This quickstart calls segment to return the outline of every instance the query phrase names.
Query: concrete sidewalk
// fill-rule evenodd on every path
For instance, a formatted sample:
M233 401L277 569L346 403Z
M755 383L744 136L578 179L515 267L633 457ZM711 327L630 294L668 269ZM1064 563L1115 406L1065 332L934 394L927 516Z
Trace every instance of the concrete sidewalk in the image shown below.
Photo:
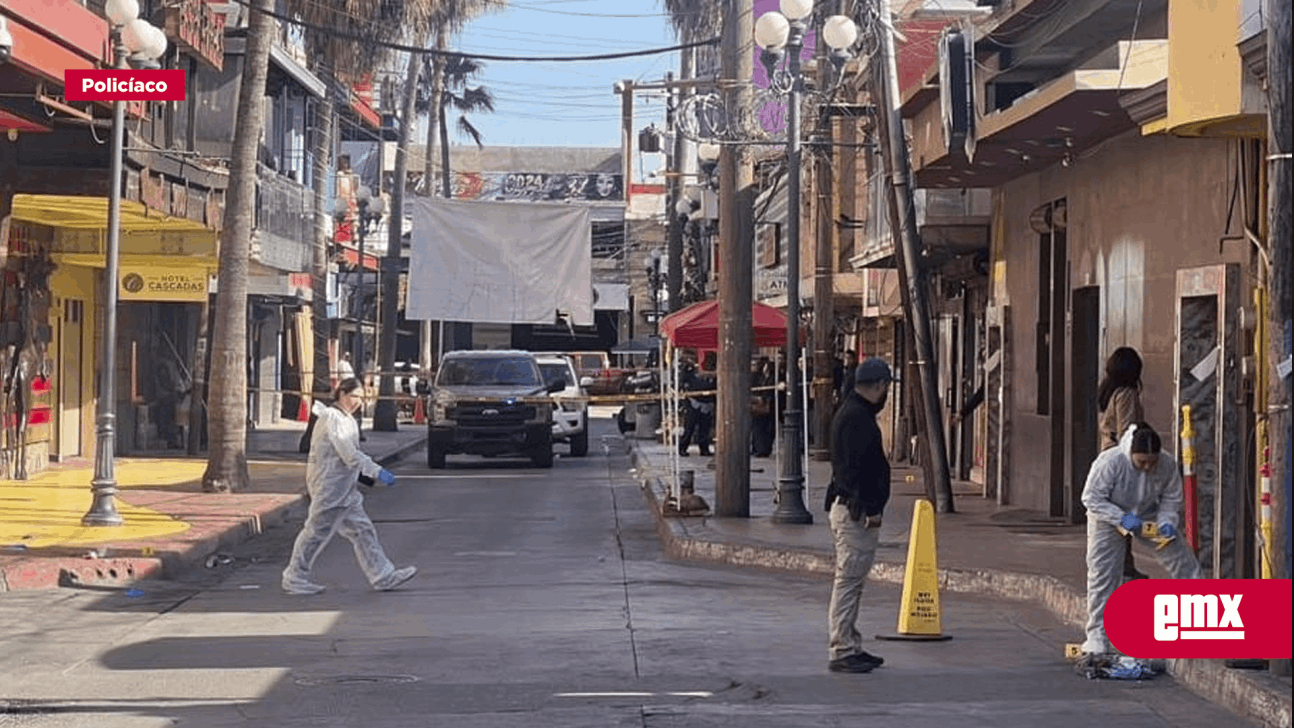
M223 494L202 492L201 478L206 466L205 458L169 457L118 458L115 469L118 485L117 508L125 523L119 527L85 527L79 522L91 504L92 462L82 460L59 464L27 481L0 480L0 591L79 585L122 586L144 578L171 578L204 564L208 559L288 519L305 502L305 455L296 452L296 444L305 427L302 422L249 434L250 486L246 492ZM404 425L399 432L368 432L362 448L384 466L421 450L426 440L426 426Z
M963 593L1039 603L1074 629L1072 642L1081 642L1086 614L1085 525L1070 525L1041 513L1000 505L983 497L977 485L957 482L954 489L956 513L937 515L937 539L941 583L945 601ZM752 458L750 518L666 517L660 514L670 476L669 448L655 441L630 439L629 444L636 474L657 518L658 531L667 554L673 558L737 566L792 571L830 577L834 570L834 552L823 502L830 475L829 462L806 461L806 506L815 519L812 525L772 524L778 464L776 458ZM1266 727L1291 728L1291 681L1262 672L1229 669L1219 660L1172 660L1169 668L1175 679L1202 696ZM925 495L920 469L894 468L892 494L882 526L879 551L870 579L902 584L914 503ZM711 457L682 457L680 468L693 470L695 490L713 509L715 476ZM1152 552L1137 546L1137 566L1154 578L1167 578Z

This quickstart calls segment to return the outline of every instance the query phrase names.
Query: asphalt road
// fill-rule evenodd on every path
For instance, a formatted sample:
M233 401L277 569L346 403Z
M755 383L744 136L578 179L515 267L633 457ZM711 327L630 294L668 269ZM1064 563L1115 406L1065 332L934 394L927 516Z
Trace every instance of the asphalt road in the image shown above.
M820 580L664 562L651 520L622 453L605 453L595 437L589 458L562 457L551 471L532 469L527 462L451 456L449 470L430 472L418 456L401 463L397 487L372 493L367 504L396 565L417 564L421 574L398 592L370 592L344 541L328 547L314 575L329 591L311 598L283 595L277 582L295 531L275 530L233 553L234 561L181 582L145 584L142 595L80 589L0 594L0 726L64 727L429 726L480 728L555 726L589 728L745 727L989 728L1220 728L1249 725L1162 678L1147 683L1090 682L1075 676L1060 654L1062 643L1078 636L1041 611L1017 605L945 598L944 624L949 643L869 643L888 663L869 675L839 675L826 671L825 611L830 585ZM895 587L869 586L862 620L864 634L894 629L899 595ZM611 434L611 423L601 419L596 434Z

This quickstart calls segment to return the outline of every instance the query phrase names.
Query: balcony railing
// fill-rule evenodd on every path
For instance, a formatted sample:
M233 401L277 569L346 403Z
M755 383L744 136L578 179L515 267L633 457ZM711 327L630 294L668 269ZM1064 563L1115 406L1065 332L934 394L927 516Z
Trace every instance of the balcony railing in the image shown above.
M313 191L277 173L263 165L258 165L258 183L256 213L256 241L259 247L258 258L262 264L290 272L302 272L310 269L314 236L314 214Z

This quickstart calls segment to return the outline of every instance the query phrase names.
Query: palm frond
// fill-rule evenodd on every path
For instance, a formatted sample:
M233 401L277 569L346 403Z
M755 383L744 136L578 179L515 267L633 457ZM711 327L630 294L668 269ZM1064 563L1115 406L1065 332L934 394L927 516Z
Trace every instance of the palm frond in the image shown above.
M685 42L708 39L717 36L721 32L723 17L723 3L719 0L660 0L660 5L670 16L670 22L678 39Z
M460 111L471 113L492 113L495 109L494 96L489 89L482 87L464 89L462 95L453 95L452 105Z
M468 119L464 116L460 116L457 122L457 129L460 134L470 137L478 147L483 147L482 135L478 129L472 125Z
M328 0L285 0L284 7L287 14L313 27L328 29L322 32L306 31L307 51L333 65L336 72L344 76L359 76L370 72L390 59L393 53L380 42L406 42L411 38L424 36L433 16L448 0Z

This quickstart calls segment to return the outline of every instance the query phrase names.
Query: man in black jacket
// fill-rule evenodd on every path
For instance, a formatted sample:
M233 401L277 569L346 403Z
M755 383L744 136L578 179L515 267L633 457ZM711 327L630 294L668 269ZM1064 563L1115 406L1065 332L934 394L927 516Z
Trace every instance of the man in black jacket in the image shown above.
M889 366L880 358L869 358L858 365L853 374L854 386L837 411L832 422L830 448L833 472L825 503L836 551L836 566L829 612L829 670L836 672L866 673L883 664L883 659L862 650L862 638L856 627L861 595L876 552L884 508L890 496L890 469L875 416L885 405L894 376Z

